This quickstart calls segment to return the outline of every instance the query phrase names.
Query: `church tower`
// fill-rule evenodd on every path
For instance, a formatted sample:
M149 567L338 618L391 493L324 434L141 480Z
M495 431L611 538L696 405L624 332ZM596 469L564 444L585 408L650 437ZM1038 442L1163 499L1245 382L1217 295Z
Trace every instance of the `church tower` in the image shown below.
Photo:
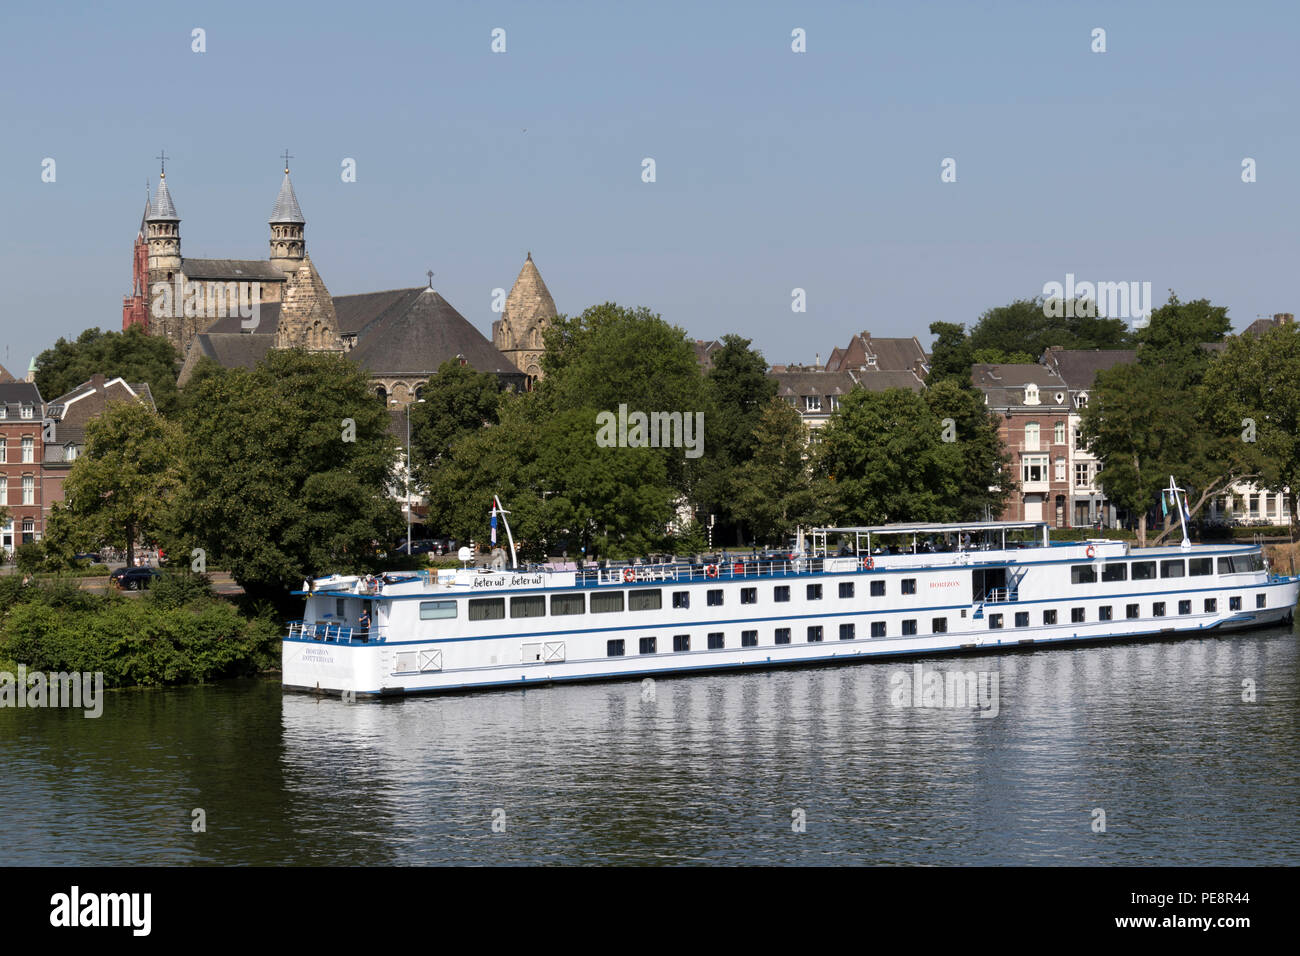
M527 375L529 386L542 377L540 362L544 347L543 334L557 314L555 303L532 259L530 252L507 298L501 319L493 323L493 344Z
M150 201L147 195L141 222L133 247L132 272L132 293L124 297L122 330L125 331L132 326L139 326L142 331L148 331L148 319L146 303L148 292L148 271L149 249L147 240L148 228L147 222L150 212Z
M305 222L292 186L286 157L284 177L269 223L271 231L270 244L270 262L290 277L295 275L303 263L305 255Z
M160 183L157 193L146 217L149 283L163 281L170 282L176 272L180 271L182 265L179 228L180 219L173 204L165 178L165 167L160 175Z
M343 347L339 333L336 313L332 298L309 257L303 254L301 266L289 276L284 292L273 347L277 349L301 348L310 351L342 351Z

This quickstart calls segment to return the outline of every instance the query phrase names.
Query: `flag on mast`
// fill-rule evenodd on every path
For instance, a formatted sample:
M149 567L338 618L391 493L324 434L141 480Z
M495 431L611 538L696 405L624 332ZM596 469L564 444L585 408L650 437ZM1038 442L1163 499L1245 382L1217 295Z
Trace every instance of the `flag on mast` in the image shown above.
M491 514L491 543L494 548L497 543L497 502L494 496L493 507Z

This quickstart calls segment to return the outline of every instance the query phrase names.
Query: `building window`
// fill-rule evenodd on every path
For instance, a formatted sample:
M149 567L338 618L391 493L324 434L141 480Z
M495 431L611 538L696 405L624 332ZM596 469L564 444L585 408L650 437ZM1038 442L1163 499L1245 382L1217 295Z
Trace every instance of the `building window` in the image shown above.
M773 596L776 603L790 602L790 586L775 586Z
M1071 608L1071 615L1072 623L1081 623L1086 621L1085 608Z
M25 436L21 438L21 459L22 463L34 463L34 438L30 436Z
M741 605L757 603L757 587L747 587L741 589Z
M808 600L822 600L822 584L808 584L806 587L806 595Z
M774 632L774 643L778 645L787 644L791 643L791 628L777 628Z
M1100 606L1098 618L1101 621L1109 621L1113 619L1113 610L1112 606Z
M1066 459L1063 457L1056 457L1054 467L1054 480L1058 482L1062 482L1066 480L1067 476L1066 472L1067 468Z
M65 445L64 450L64 458L65 462L71 462L76 460L77 456L77 445L70 443Z
M907 595L912 595L916 594L916 579L902 579L901 584L901 593Z
M1075 488L1088 488L1090 483L1089 474L1089 465L1086 463L1076 463L1075 468Z
M805 396L805 411L820 411L822 407L821 397L816 395Z
M947 633L947 617L932 618L932 633L937 634Z
M607 657L625 656L625 645L623 639L612 639L607 641Z
M902 622L902 633L904 636L917 635L917 621L914 619L909 619Z
M35 477L30 475L26 475L22 477L22 505L34 505Z
M722 606L724 602L724 593L722 589L711 589L706 592L706 604L709 606Z
M673 592L672 603L673 608L678 609L689 609L690 605L690 593L687 591L678 591Z
M988 621L988 625L989 629L1003 629L1003 614L990 614Z
M673 635L673 652L688 652L690 649L690 635ZM642 653L646 653L643 649Z
M711 650L724 649L725 645L725 637L723 632L712 632L707 635L707 647Z
M1043 625L1048 626L1057 624L1057 612L1055 609L1043 610Z
M1064 421L1057 421L1054 426L1054 444L1063 446L1066 442L1066 425Z
M1025 426L1024 435L1024 451L1038 451L1040 445L1040 425L1035 422L1030 422Z
M839 625L839 640L853 640L855 636L855 625L852 623L843 623Z
M741 635L742 641L742 647L752 647L758 645L758 630L744 630Z
M870 593L872 597L881 597L885 595L885 580L874 580L870 582Z
M882 638L886 636L886 622L882 621L877 621L871 623L871 638Z
M643 637L639 639L639 654L656 654L656 649L657 641L655 637Z
M817 626L809 626L807 629L807 642L811 643L823 641L823 627L819 625Z
M852 598L854 597L855 586L854 582L848 581L850 582L840 582L838 586L839 588L839 596L841 599Z
M1129 619L1136 619L1140 617L1140 605L1135 603L1126 605L1126 617Z
M1048 455L1028 455L1022 461L1022 481L1025 483L1044 482L1048 481L1047 475L1048 469Z
M1208 598L1204 600L1204 609L1205 613L1217 613L1217 599L1213 598Z
M7 463L7 442L4 436L0 434L0 464ZM0 405L0 409L2 409L3 405Z
M33 414L34 406L26 404L21 406L21 419L33 419Z

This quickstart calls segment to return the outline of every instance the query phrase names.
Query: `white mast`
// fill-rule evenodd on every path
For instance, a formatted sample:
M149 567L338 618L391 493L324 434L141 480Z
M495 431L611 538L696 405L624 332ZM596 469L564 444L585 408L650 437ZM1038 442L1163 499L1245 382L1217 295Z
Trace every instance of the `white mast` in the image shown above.
M1187 519L1189 512L1189 507L1184 500L1179 498L1179 493L1186 494L1185 490L1178 487L1172 474L1168 490L1175 506L1178 510L1180 523L1183 537L1180 547L1184 550L1191 550L1191 543L1188 536Z
M501 515L505 528L510 546L511 554L511 565L512 569L518 567L516 551L511 530L506 515L510 514L502 508L498 496L494 495L492 515Z

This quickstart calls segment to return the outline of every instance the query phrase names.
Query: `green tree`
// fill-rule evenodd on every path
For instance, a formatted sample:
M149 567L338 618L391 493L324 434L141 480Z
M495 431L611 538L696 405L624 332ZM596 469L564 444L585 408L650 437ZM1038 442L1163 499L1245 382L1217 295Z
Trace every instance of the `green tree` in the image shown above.
M36 385L47 401L57 398L89 380L95 373L103 373L108 380L121 376L129 383L147 382L159 412L170 416L176 411L178 399L176 384L178 357L172 344L164 337L151 335L133 326L125 332L103 331L97 328L86 329L74 342L59 337L54 346L40 353L37 359Z
M168 511L179 483L178 455L181 437L177 426L140 402L112 402L103 414L86 425L86 452L75 461L63 484L67 514L59 514L57 524L67 519L67 530L54 538L80 544L91 540L127 550L128 562L133 561L135 541L154 538L165 527Z
M1124 348L1131 343L1131 334L1124 320L1107 318L1088 314L1096 310L1091 300L1076 300L1073 308L1050 309L1042 298L1017 300L1007 305L986 310L971 330L970 341L973 351L991 350L995 353L1008 354L1024 353L1031 356L1030 361L1037 361L1049 346L1058 346L1073 349L1105 349Z
M984 404L980 396L973 388L949 380L938 383L926 391L925 400L931 412L941 423L941 440L950 446L947 461L956 474L955 520L976 520L1000 514L1013 490L1006 477L1011 464L1000 434L997 418Z
M757 540L778 544L816 511L816 504L811 472L805 457L808 447L808 432L798 411L785 400L773 397L764 408L752 436L753 449L751 457L739 467L736 480L735 511L750 526Z
M183 479L177 499L174 550L187 555L195 547L204 549L208 566L227 566L250 597L278 599L308 576L373 568L376 547L395 538L403 524L397 504L389 495L398 444L387 432L388 414L370 390L365 374L342 355L273 350L252 370L235 369L208 375L187 389L183 447Z
M423 404L417 403L411 407L411 451L416 479L421 483L427 481L430 473L449 452L455 439L498 421L497 411L502 391L500 381L496 375L477 371L454 360L447 360L421 391Z
M969 386L971 381L971 368L974 358L969 338L963 324L944 322L932 322L928 330L936 338L931 350L930 369L926 384L932 386L940 381L953 380L963 386Z

